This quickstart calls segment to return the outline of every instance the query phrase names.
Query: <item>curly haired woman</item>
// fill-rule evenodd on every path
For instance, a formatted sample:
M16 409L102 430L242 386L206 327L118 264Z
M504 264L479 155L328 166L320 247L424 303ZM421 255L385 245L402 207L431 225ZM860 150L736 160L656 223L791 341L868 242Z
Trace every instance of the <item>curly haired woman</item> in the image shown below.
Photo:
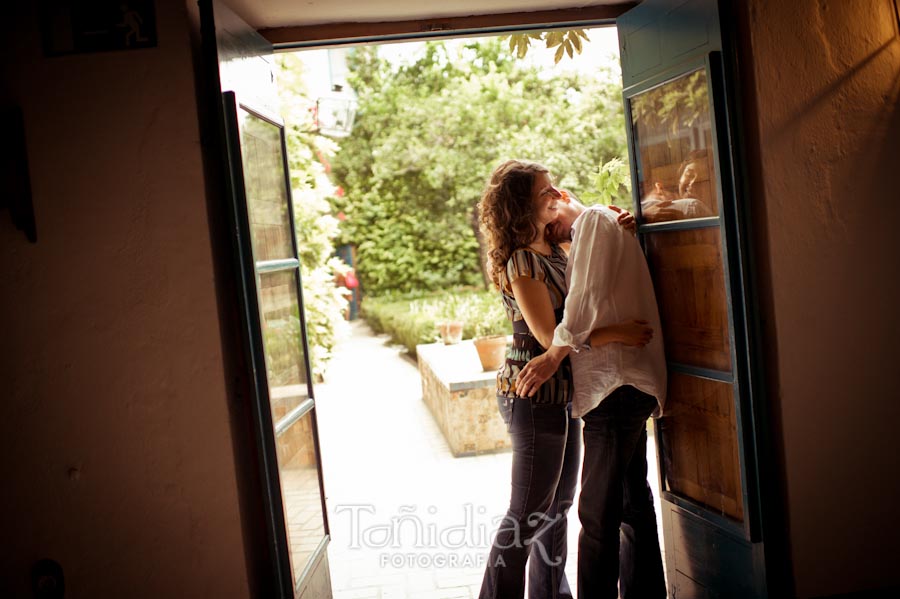
M561 320L566 296L566 252L546 234L566 193L554 187L548 168L533 162L509 159L494 170L478 206L480 224L486 243L490 277L500 293L508 316L513 324L513 343L497 376L497 404L510 432L513 447L511 500L491 548L479 598L484 599L516 599L524 597L526 564L529 573L528 594L530 599L571 599L572 593L564 571L567 552L566 514L573 501L581 450L580 420L571 418L572 375L568 360L531 397L518 397L515 378L528 361L544 352L551 344L556 324ZM592 345L603 343L603 335L592 335ZM620 222L632 218L626 212Z

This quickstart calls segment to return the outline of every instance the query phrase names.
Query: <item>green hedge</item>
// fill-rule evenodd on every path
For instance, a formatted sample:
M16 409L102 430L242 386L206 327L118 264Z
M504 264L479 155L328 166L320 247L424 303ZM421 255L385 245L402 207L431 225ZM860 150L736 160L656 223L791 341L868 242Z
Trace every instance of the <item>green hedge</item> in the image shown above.
M446 292L423 294L398 294L379 297L367 297L361 307L362 316L377 334L389 334L393 342L403 345L412 356L416 355L415 346L419 344L440 341L437 324L446 320L463 320L463 339L490 334L511 334L511 326L504 312L499 293L468 288L462 288Z
M340 242L357 246L356 272L364 292L380 297L389 292L432 291L484 283L475 208L493 168L508 157L535 159L549 167L557 184L574 191L584 203L593 203L602 191L627 198L613 172L598 172L598 165L626 154L620 78L612 62L582 74L563 69L550 70L513 59L499 38L467 40L463 46L428 41L413 61L402 65L389 62L372 47L357 47L348 59L348 82L358 96L359 109L351 136L342 139L330 172L344 194L329 199L334 214L343 213ZM628 169L623 162L620 171L627 181Z

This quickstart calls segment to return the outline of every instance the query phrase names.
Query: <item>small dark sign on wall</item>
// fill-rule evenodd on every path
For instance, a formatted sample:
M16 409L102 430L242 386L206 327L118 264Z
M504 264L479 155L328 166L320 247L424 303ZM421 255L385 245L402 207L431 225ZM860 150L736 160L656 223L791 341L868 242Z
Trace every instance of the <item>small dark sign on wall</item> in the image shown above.
M24 232L29 241L36 243L36 227L32 201L23 117L19 107L2 107L0 111L0 170L0 212L8 208L16 228Z
M149 48L157 46L157 33L154 0L43 0L41 4L41 22L44 56L55 56L68 54Z

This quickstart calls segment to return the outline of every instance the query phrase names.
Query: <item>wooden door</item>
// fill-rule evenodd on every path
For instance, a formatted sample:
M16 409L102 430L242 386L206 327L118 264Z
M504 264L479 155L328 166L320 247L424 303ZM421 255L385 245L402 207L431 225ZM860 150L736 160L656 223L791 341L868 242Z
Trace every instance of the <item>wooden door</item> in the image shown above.
M734 165L739 156L729 117L729 89L723 64L718 9L714 0L648 0L619 19L627 123L639 236L644 246L660 309L669 378L665 412L656 425L667 580L671 597L760 597L768 595L760 494L759 458L761 398L754 395L753 315L744 308L753 300L749 294L745 226L738 198Z

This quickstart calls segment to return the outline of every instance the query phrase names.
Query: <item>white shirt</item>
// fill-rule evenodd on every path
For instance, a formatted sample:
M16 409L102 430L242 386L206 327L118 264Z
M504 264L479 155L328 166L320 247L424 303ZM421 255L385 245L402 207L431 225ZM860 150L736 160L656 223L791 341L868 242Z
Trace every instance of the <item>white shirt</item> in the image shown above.
M681 213L681 218L689 219L713 216L712 212L706 205L696 198L683 198L670 201L667 206ZM646 199L641 202L641 208L645 211L664 201L656 199Z
M572 347L575 351L570 354L574 380L573 416L580 417L591 411L617 387L631 385L657 399L658 407L653 416L661 415L665 400L667 379L660 321L653 287L645 257L637 240L617 223L618 214L604 206L591 206L573 224L573 236L566 274L568 290L563 319L554 332L553 345ZM612 342L598 348L585 349L592 330L633 319L646 319L653 330L652 340L643 349Z

